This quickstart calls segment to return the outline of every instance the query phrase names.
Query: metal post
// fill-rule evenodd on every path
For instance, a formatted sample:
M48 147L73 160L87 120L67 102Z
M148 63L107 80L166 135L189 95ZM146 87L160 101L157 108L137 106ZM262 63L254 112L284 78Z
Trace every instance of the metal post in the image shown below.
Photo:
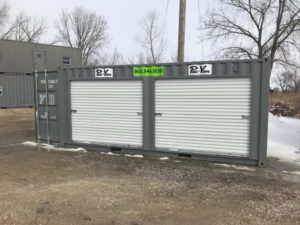
M45 99L45 103L46 113L45 111L46 120L47 140L48 144L50 142L49 127L49 115L48 100L48 78L47 71L45 68L45 93L46 97Z
M35 92L36 100L36 121L37 137L37 141L40 142L40 132L39 117L39 103L38 88L38 74L36 69L35 72L35 90L36 94Z

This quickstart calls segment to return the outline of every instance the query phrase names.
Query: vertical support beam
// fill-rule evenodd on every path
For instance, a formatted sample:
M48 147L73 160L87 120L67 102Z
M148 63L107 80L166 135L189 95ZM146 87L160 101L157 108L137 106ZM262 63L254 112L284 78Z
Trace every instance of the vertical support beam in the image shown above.
M154 142L154 132L155 127L154 108L154 82L153 78L149 77L147 77L143 79L143 149L148 150L153 150L155 149Z
M258 166L264 166L266 161L267 153L268 130L268 118L269 96L269 84L271 69L271 62L270 58L266 58L262 59L261 81L261 89L260 114L259 131L260 129L259 140L259 149Z
M58 98L57 107L58 115L59 137L59 141L62 146L66 143L65 138L65 129L66 125L65 118L65 99L66 97L64 91L64 86L65 84L63 79L64 77L62 73L62 70L59 66L58 70L57 79L58 80L57 87L57 100Z
M35 86L34 84L35 88L34 87L35 91L35 101L36 105L35 110L36 126L36 137L38 142L40 142L40 132L39 115L39 103L38 86L38 74L36 69L34 74L35 82Z
M45 94L46 98L45 101L46 117L46 128L47 138L47 142L50 143L50 139L49 124L49 111L48 96L48 76L46 68L45 71Z
M250 134L250 155L249 153L250 159L257 160L259 159L259 132L260 128L259 126L260 116L260 112L261 106L260 108L261 94L261 81L263 62L261 61L253 61L255 62L251 62L251 72L252 76L251 81L251 110L250 115L251 113Z
M61 145L67 144L71 144L71 138L72 132L71 125L71 121L70 116L71 118L70 103L71 105L69 83L68 70L64 70L60 67L58 70L58 84L57 88L58 102L57 109L58 107L59 127L59 140Z
M177 59L178 63L182 63L184 62L185 36L185 29L186 11L186 0L180 0L179 13L179 21L178 38L178 50Z

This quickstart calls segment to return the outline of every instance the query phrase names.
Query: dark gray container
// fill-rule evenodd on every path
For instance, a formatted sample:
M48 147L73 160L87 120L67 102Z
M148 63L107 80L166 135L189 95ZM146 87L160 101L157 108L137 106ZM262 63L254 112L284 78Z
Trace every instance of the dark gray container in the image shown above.
M36 70L39 71L43 71L46 69L49 71L53 71L62 66L68 67L75 66L82 66L82 60L81 53L80 49L46 44L32 43L15 41L7 40L0 40L0 72L21 73L32 73Z
M28 107L32 107L35 105L34 102L34 88L33 75L31 74L23 74L8 73L4 74L0 74L0 108L9 108Z
M268 92L270 71L269 58L256 60L189 62L181 64L171 63L155 65L134 65L87 67L82 68L60 69L58 74L40 74L36 81L37 85L37 97L39 104L37 108L37 134L38 140L56 143L66 146L78 146L110 150L120 150L126 152L141 152L145 154L160 154L223 162L239 163L263 166L266 160L268 116Z

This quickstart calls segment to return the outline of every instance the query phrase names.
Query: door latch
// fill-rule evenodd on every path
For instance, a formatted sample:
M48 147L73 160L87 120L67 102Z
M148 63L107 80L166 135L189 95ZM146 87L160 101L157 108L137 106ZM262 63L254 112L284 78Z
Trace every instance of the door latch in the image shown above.
M250 116L248 115L241 115L241 118L244 119L250 119Z
M162 117L162 113L155 113L155 116L160 117Z

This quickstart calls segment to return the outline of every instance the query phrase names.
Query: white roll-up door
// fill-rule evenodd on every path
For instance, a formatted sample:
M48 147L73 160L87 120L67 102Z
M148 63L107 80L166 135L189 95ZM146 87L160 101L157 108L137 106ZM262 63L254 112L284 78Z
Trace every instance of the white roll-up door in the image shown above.
M111 145L122 145L138 147L142 146L142 81L71 81L71 98L72 120L72 138L74 142L85 143L97 143Z
M157 149L165 149L173 151L187 151L193 153L215 154L239 156L249 156L250 124L251 78L219 78L217 79L167 80L158 80L155 84L155 109L156 113L155 122L155 145Z

